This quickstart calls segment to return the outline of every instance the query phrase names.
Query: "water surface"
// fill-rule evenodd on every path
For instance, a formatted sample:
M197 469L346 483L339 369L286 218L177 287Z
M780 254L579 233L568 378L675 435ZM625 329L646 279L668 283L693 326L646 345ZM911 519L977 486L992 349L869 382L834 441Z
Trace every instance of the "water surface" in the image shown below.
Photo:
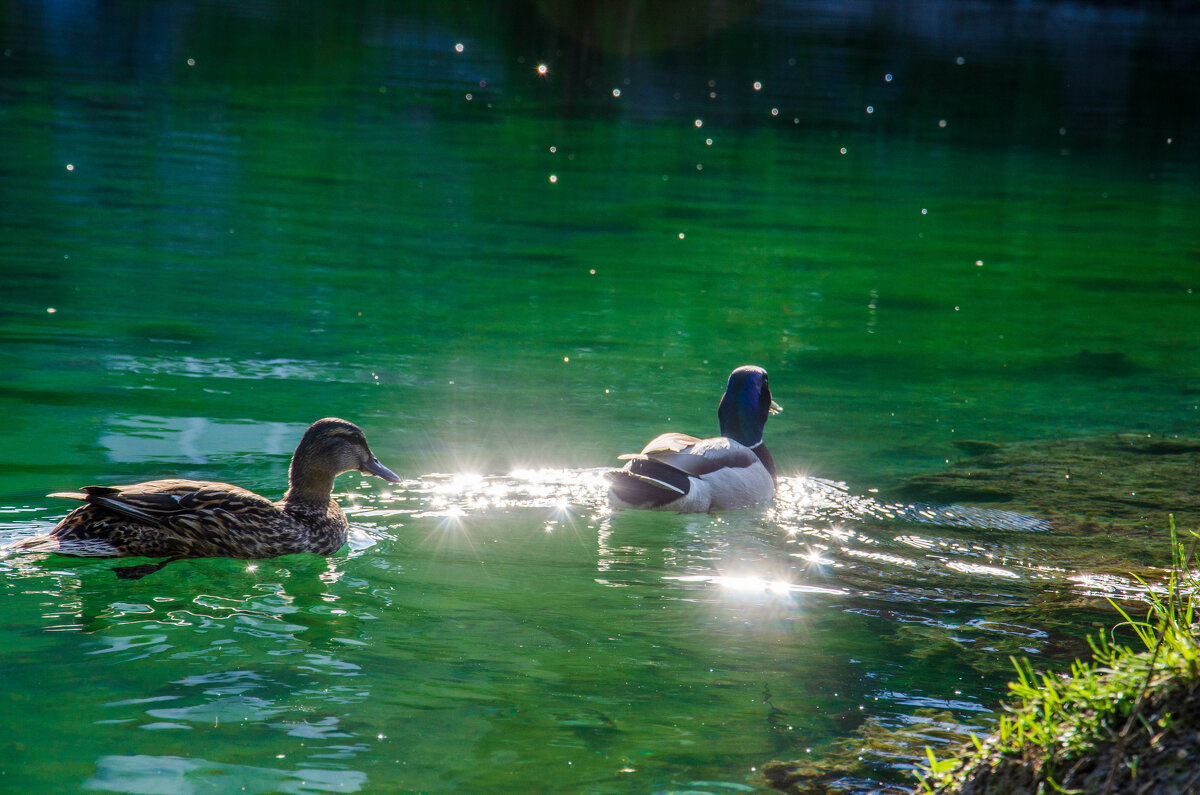
M178 793L200 791L736 791L760 786L755 769L773 758L823 758L877 726L935 732L943 714L984 726L1018 655L1057 668L1085 650L1083 635L1111 619L1102 597L1127 595L1163 540L1170 505L1147 511L1141 535L1067 537L1034 510L901 504L885 495L901 476L938 470L961 455L953 443L1144 433L1193 436L1200 413L1200 214L1195 17L1101 6L911 3L836 9L816 3L628 6L630 14L592 17L557 3L303 8L271 3L95 5L0 3L0 200L0 357L6 430L0 437L0 541L46 531L69 509L46 492L169 475L233 481L275 498L284 491L289 452L309 422L331 414L357 421L402 485L343 475L336 491L357 529L340 556L177 563L135 584L114 579L111 562L28 556L3 558L1 769L5 789ZM746 362L765 366L783 411L766 429L782 478L774 505L716 517L609 513L599 472L662 430L715 433L715 407L729 370ZM904 780L912 759L871 748L851 784Z

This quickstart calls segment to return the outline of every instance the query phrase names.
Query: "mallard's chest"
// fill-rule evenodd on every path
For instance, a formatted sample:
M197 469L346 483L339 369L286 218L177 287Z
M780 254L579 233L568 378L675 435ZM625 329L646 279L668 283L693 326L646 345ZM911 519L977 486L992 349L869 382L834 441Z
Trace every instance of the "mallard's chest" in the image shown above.
M276 554L288 554L294 552L310 552L326 555L336 552L346 541L348 533L348 522L342 509L336 502L330 501L325 505L288 505L284 507L285 514L289 517L291 526L286 539L281 539L290 549Z

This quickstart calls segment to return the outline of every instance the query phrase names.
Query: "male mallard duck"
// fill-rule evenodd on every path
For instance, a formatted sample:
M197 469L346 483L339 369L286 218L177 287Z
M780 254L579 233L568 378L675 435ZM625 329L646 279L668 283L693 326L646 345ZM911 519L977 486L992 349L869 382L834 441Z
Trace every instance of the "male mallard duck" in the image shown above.
M704 512L742 508L770 500L775 492L775 464L763 440L763 431L768 415L782 410L771 398L766 370L755 366L742 366L732 372L718 410L721 436L702 439L679 433L665 433L652 440L639 454L628 454L618 457L629 462L622 468L605 473L610 483L609 500L613 506L685 512Z
M54 493L47 496L81 500L88 504L74 510L48 534L18 542L9 547L14 550L55 552L66 555L104 557L127 556L183 558L201 557L266 558L301 552L329 555L338 550L347 540L348 522L340 506L330 498L335 477L353 469L397 483L401 479L375 458L360 428L343 419L325 418L311 424L291 457L288 492L276 503L245 489L225 483L176 479L158 480L123 486L89 486L81 492Z

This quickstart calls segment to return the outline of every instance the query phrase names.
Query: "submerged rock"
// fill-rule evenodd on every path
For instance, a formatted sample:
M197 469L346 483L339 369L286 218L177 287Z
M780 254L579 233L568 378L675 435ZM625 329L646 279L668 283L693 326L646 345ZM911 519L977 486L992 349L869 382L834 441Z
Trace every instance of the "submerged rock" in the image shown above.
M1049 518L1053 530L1072 533L1161 531L1167 512L1173 513L1180 528L1200 526L1200 439L1127 434L1092 439L1036 440L1001 445L984 441L962 441L955 445L965 456L948 467L946 471L909 477L883 495L897 500L937 504L974 503L995 504Z
M1086 561L1092 574L1127 572L1130 561L1140 557L1162 572L1161 538L1172 514L1181 536L1200 527L1200 439L1125 434L1091 439L1041 440L1001 444L986 441L957 442L962 457L942 472L912 476L880 495L881 500L970 510L972 504L1045 518L1051 535L1042 544ZM1048 722L1047 742L1001 748L994 737L978 753L965 746L953 776L940 779L939 795L1019 795L1065 791L1088 793L1200 793L1200 652L1193 637L1161 655L1118 650L1088 669L1084 697L1070 705L1058 699L1053 709L1064 709ZM884 784L862 760L876 744L887 750L877 756L921 764L930 735L912 737L906 729L863 726L841 749L824 749L821 760L774 761L762 766L756 784L789 793L917 792L910 782ZM1062 600L1082 597L1052 590L1040 598ZM942 731L953 736L954 718L947 716ZM1044 704L1033 696L1033 714L1041 714Z

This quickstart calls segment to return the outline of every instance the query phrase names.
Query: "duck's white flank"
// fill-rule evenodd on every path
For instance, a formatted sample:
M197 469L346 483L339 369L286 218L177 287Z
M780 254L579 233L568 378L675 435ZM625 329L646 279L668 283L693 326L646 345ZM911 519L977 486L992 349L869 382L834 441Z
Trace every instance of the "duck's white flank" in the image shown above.
M687 493L672 501L651 508L655 510L686 512L704 512L740 509L771 500L775 492L775 480L751 448L725 437L714 437L697 441L692 445L668 455L656 458L681 470L686 469L686 458L706 461L706 468L715 467L704 475L688 475L689 487ZM612 506L619 508L644 508L651 507L623 501L616 489L610 488L608 497ZM666 490L678 493L679 489L667 483L649 478L639 478ZM647 450L657 447L656 441L647 446Z

